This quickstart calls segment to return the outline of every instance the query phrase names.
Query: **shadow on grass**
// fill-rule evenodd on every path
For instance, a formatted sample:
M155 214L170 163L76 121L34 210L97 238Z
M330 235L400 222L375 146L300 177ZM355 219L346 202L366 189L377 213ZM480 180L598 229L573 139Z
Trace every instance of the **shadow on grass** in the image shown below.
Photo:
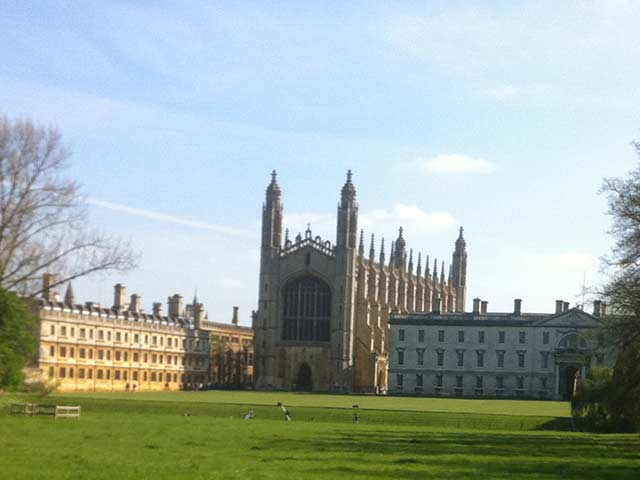
M263 445L259 454L268 462L309 462L301 471L333 478L338 475L361 476L369 478L415 478L419 475L441 475L447 478L513 478L614 479L637 479L640 468L640 441L639 437L554 436L534 434L447 432L393 432L382 430L362 432L337 432L307 441L283 440ZM309 457L308 452L321 452L333 461L328 462Z

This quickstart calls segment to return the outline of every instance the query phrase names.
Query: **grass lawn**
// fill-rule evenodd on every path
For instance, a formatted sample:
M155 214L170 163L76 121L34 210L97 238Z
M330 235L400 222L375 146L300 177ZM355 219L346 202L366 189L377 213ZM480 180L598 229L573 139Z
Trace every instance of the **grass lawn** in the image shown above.
M536 402L523 402L305 395L241 392L189 392L124 395L120 394L54 395L42 402L82 404L84 414L79 420L8 416L6 403L27 397L0 396L0 478L69 479L75 478L116 479L174 479L347 478L412 479L421 478L640 479L640 437L636 435L597 435L558 431L535 431L542 426L562 419L547 415L555 409L566 414L566 406ZM284 422L274 402L282 401L291 406L294 422ZM352 404L360 404L362 421L358 425L352 422ZM256 420L245 421L240 418L250 407L256 411Z
M204 392L165 392L107 393L83 393L74 395L99 399L129 399L163 401L198 402L209 402L221 404L275 405L278 401L293 407L315 407L350 408L355 404L367 409L436 412L502 414L540 416L570 417L569 402L505 400L477 400L442 398L375 396L367 395L335 395L280 392L224 391L206 391ZM70 394L58 394L64 396L70 396Z

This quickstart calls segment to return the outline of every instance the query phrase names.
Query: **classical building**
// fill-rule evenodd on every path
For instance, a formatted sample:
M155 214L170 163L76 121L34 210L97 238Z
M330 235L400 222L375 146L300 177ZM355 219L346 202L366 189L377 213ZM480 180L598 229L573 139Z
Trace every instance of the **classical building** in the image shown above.
M377 256L373 234L366 257L363 231L358 241L358 205L350 171L342 189L337 214L337 232L335 244L312 234L311 228L291 239L283 229L283 210L279 185L274 171L263 204L259 304L253 320L256 342L256 388L370 392L385 390L387 386L387 361L389 348L388 321L390 313L429 312L436 303L442 311L460 312L464 310L467 256L461 228L450 268L435 260L431 270L429 256L423 264L421 253L414 259L413 250L407 250L401 227L387 258L383 238Z
M142 312L140 295L131 295L130 302L126 303L125 287L120 284L114 286L114 306L105 308L90 302L76 305L71 284L68 285L65 297L61 300L51 286L55 283L51 274L44 274L44 296L29 303L38 321L39 344L31 377L55 383L60 391L113 391L174 390L208 384L239 387L250 386L253 380L253 330L237 325L237 310L235 306L232 324L209 322L203 306L195 297L192 304L184 308L182 295L176 294L169 298L167 315L162 314L162 303L154 303L152 313Z
M472 313L440 311L437 307L430 313L392 314L390 320L391 339L389 372L390 378L389 391L395 394L487 397L520 397L562 400L570 398L577 378L585 378L592 367L602 365L611 366L614 360L613 352L603 346L596 330L606 312L606 305L595 301L592 315L578 308L569 308L569 304L559 300L554 313L525 313L521 311L521 300L515 299L513 311L508 313L487 312L487 303L474 298Z

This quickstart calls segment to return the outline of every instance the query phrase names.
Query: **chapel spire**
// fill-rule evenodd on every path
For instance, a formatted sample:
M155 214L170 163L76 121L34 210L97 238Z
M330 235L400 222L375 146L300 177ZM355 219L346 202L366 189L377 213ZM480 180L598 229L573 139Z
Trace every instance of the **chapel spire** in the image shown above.
M352 181L352 172L348 169L346 181L341 190L341 200L338 209L337 239L336 246L340 248L356 248L358 207L356 200L356 191Z
M69 282L67 286L67 287L64 299L64 304L67 306L73 306L75 303L75 297L71 282Z
M369 253L369 257L370 263L373 263L374 262L375 254L375 250L374 235L372 232L371 237Z
M397 269L403 270L406 266L406 244L405 240L403 236L403 230L402 225L399 229L398 237L395 242L394 262Z
M413 251L411 248L410 250L408 264L408 273L411 274L413 273Z
M281 191L277 181L277 174L274 169L271 174L271 181L266 189L265 200L263 207L262 230L262 248L281 248L282 226L282 219L283 211L281 203Z
M456 291L455 312L463 312L465 307L466 297L467 254L466 247L466 242L463 235L464 229L460 225L458 237L455 242L455 246L452 258L452 272L450 281L451 285Z

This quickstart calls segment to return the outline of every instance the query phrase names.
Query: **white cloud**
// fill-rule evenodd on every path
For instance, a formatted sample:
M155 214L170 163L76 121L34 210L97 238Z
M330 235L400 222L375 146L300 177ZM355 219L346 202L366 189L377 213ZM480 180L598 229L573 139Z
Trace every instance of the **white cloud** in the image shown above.
M398 232L398 227L402 226L406 236L416 239L434 232L451 229L456 225L456 221L451 213L444 211L429 212L417 206L399 203L388 209L377 209L366 212L360 213L358 228L364 229L368 236L373 232L378 239L382 236L388 239L395 238ZM285 213L284 219L285 227L289 229L292 241L298 232L304 232L309 223L314 236L319 235L326 240L335 241L336 229L336 215L321 213Z
M416 237L424 235L426 233L439 230L445 230L454 227L456 223L454 217L448 212L428 212L417 206L399 203L395 205L390 209L377 209L365 213L360 216L360 226L366 230L377 233L395 232L399 226L403 227L405 231Z
M480 158L476 158L460 154L443 154L417 161L418 168L425 174L486 174L491 172L495 169L495 165L490 161Z
M244 230L231 227L224 226L206 223L185 218L144 209L137 208L111 202L89 198L88 203L92 205L107 209L126 213L132 215L144 217L166 223L171 223L189 227L213 231L220 233L237 236L248 237L252 237L256 234L248 230Z

